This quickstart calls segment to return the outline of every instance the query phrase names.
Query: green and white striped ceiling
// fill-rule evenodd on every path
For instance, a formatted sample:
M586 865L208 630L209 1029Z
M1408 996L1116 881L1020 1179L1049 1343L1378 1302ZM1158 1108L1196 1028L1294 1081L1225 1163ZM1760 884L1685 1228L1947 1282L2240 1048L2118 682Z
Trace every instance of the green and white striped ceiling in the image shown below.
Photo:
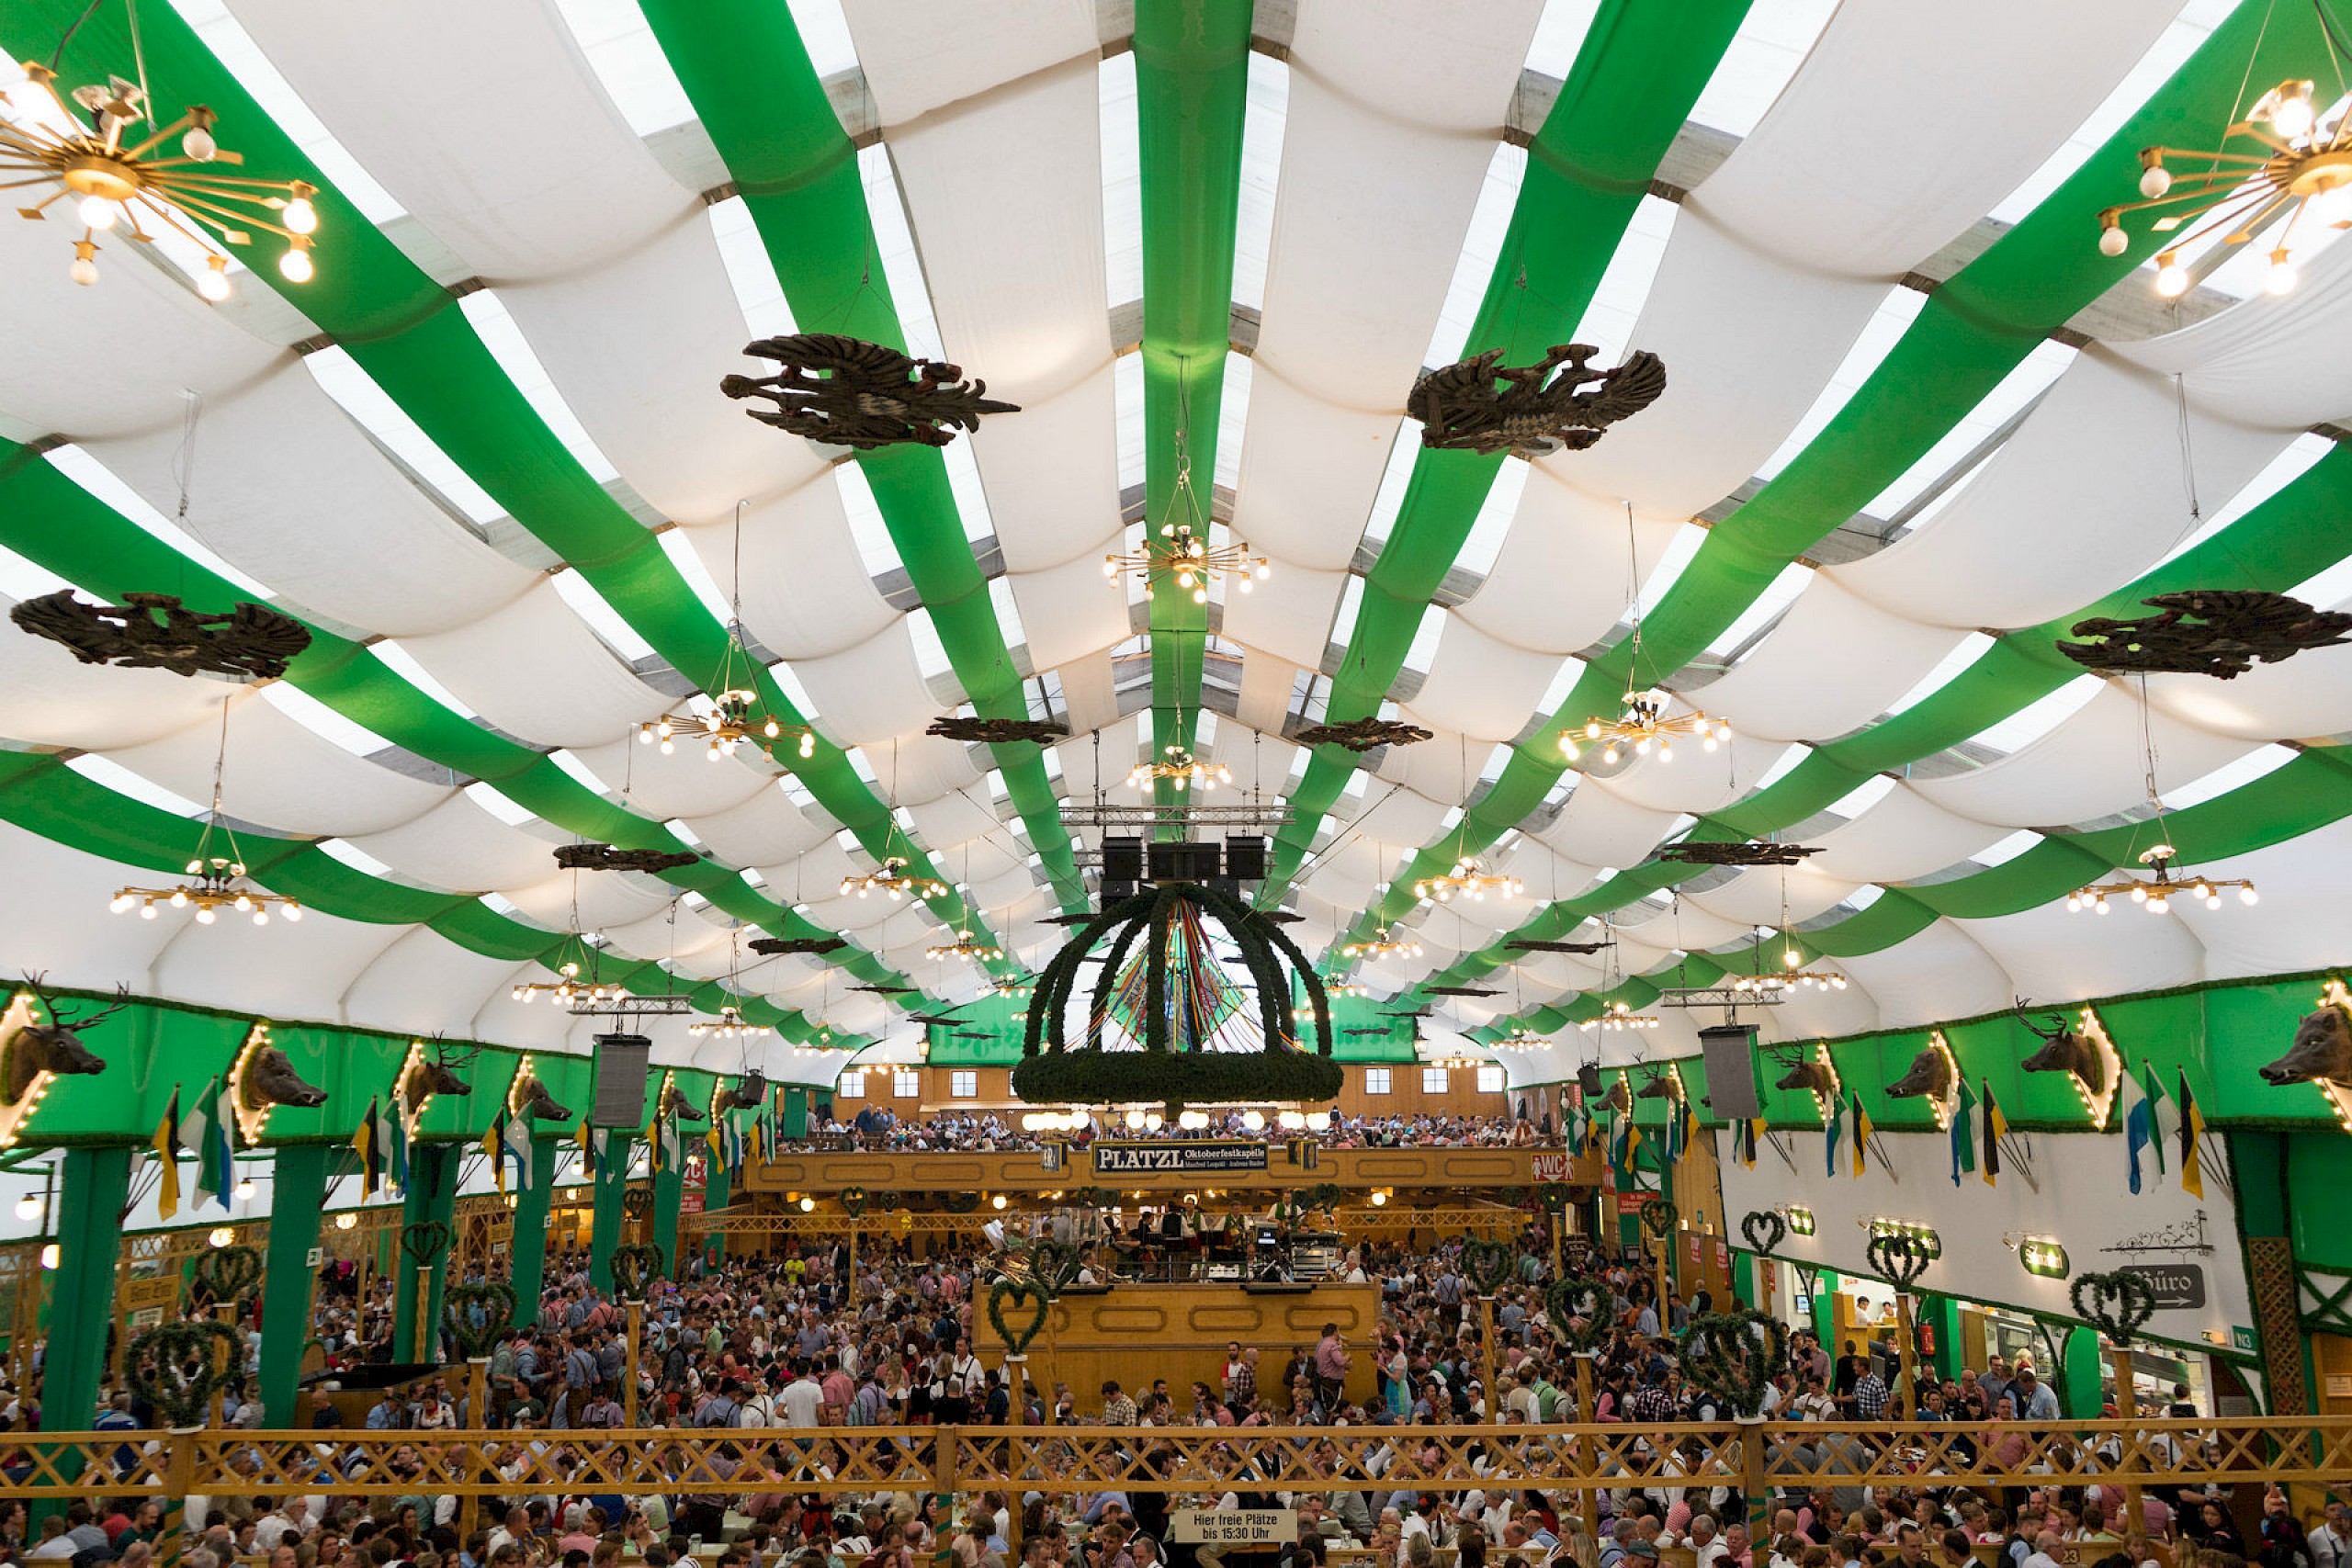
M1599 1048L1687 1046L1682 1014L1648 1037L1574 1030L1602 1005L1755 966L1755 929L1790 918L1806 956L1852 982L1768 1015L1768 1034L1844 1034L2044 1001L2342 962L2352 650L2324 650L2233 681L2099 682L2051 647L2073 621L2190 584L2350 598L2352 248L2312 248L2297 288L2271 298L2241 253L2206 254L2188 300L2154 299L2145 242L2102 258L2096 213L2132 196L2143 144L2207 145L2247 86L2335 72L2313 0L1993 0L1962 8L1831 0L415 0L365 20L300 0L138 0L139 40L158 104L209 103L251 171L322 186L317 278L293 286L261 254L228 305L202 303L179 256L106 240L97 288L72 287L63 224L0 224L0 592L267 598L315 629L286 681L255 688L80 666L50 644L0 636L0 829L15 874L0 958L58 980L329 1022L575 1048L584 1024L510 1000L579 920L602 935L606 976L742 999L797 1043L815 1029L912 1043L899 1007L851 985L910 985L904 1010L972 998L983 972L924 952L964 926L1040 964L1090 893L1063 811L1175 742L1295 807L1264 893L1313 953L1403 921L1423 955L1359 969L1379 996L1464 983L1431 1032L1557 1031L1513 1072L1545 1078ZM953 360L1023 409L948 446L844 456L764 428L716 391L752 335L839 331ZM1589 451L1527 462L1421 450L1401 408L1418 371L1489 347L1519 361L1571 338L1664 358L1668 395ZM198 833L226 698L226 801L258 878L317 911L270 931L107 916L112 886L176 870ZM813 760L660 758L632 731L715 677L737 593L774 710L816 727ZM1202 503L1274 563L1256 592L1209 600L1105 584L1098 562L1170 514L1187 465ZM2146 847L2143 732L2176 843L2200 867L2260 881L2261 906L2100 920L2064 913L2064 896ZM1617 705L1644 606L1641 671L1738 729L1720 753L1568 769L1556 733ZM1775 834L1826 849L1787 874L1645 864L1662 840ZM1475 852L1524 878L1525 898L1419 911L1409 885ZM668 877L557 874L549 848L579 838L706 852ZM131 69L123 0L103 0L63 54L67 85ZM923 736L935 713L1063 720L1059 746L968 747ZM1370 758L1289 740L1306 724L1382 714L1436 733ZM956 889L925 908L839 896L841 879L899 853ZM29 0L0 17L0 50L45 60L85 0ZM1511 937L1592 937L1610 919L1620 964L1509 950ZM757 933L847 938L835 962L738 954ZM746 1047L677 1032L664 1055L728 1069ZM832 1062L763 1043L774 1075L827 1077Z

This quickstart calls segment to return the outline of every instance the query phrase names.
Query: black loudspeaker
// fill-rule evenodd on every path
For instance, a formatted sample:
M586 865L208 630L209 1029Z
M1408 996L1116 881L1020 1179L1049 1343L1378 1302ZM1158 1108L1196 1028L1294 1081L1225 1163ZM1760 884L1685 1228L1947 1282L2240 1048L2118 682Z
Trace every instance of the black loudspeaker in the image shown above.
M592 1127L637 1129L644 1126L646 1096L650 1075L650 1039L635 1033L605 1033L594 1036Z
M1139 884L1136 881L1113 881L1106 878L1100 886L1100 902L1102 908L1106 910L1124 900L1134 897L1139 891Z
M1204 882L1217 876L1220 869L1219 846L1213 842L1170 841L1151 843L1148 848L1150 879L1156 882L1168 881Z
M1602 1093L1599 1066L1596 1063L1578 1066L1577 1082L1578 1089L1589 1107L1596 1103Z
M1753 1025L1720 1025L1702 1028L1700 1032L1707 1077L1707 1108L1713 1116L1726 1121L1746 1121L1762 1115L1754 1066L1754 1048L1757 1032Z
M1268 875L1268 847L1266 839L1260 836L1228 836L1225 841L1225 875L1238 881L1262 881Z
M1102 841L1102 877L1105 883L1116 882L1132 885L1142 880L1144 873L1144 857L1143 841L1140 838L1107 837Z

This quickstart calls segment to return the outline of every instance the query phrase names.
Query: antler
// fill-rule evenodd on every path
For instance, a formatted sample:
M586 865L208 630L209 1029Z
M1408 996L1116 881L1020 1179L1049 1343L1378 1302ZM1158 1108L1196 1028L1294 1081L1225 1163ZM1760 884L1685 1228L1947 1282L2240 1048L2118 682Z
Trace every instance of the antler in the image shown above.
M131 996L127 985L118 985L115 998L110 1004L93 1013L68 1014L40 988L47 971L26 974L26 983L36 998L50 1013L52 1024L57 1028L75 1032L94 1026L129 1005Z
M2030 1005L2027 999L2021 996L2015 996L2014 1012L2020 1022L2030 1032L2045 1041L2052 1040L2064 1031L2064 1013L2056 1013L2048 1015L2057 1020L2057 1027L2046 1030L2037 1027L2025 1010Z

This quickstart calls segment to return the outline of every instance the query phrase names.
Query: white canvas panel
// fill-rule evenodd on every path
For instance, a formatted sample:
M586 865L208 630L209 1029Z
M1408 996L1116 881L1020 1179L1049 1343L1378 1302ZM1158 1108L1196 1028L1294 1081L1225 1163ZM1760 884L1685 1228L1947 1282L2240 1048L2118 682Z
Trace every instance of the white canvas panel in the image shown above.
M672 754L662 755L657 744L644 744L632 733L597 746L576 749L575 755L610 791L626 794L626 804L640 814L664 822L676 817L691 819L740 806L771 784L767 763L748 750L710 761L706 747L682 739Z
M827 478L744 508L740 579L735 564L736 543L730 517L684 533L720 595L732 597L740 588L745 625L757 643L782 659L799 660L836 653L869 638L899 617L874 585L854 543L837 486Z
M230 8L249 35L348 152L413 216L492 282L564 273L610 257L700 203L664 171L604 95L556 7L531 0L419 0L403 9L401 27L358 27L300 0L233 0ZM532 146L561 150L560 157L518 156L509 137L484 134L485 106L527 105Z
M1487 5L1480 0L1304 0L1292 39L1292 70L1433 131L1484 132L1498 129L1544 7L1528 0Z
M1919 622L1961 627L2018 627L2062 617L2153 567L2192 526L2182 489L2178 397L2171 381L2146 374L2093 348L2078 357L1981 473L1921 528L1883 552L1832 570L1838 581L1871 602ZM2251 479L2289 444L2288 433L2218 419L2200 410L2192 388L2188 412L2199 491L2227 496Z
M403 639L402 646L435 680L489 723L535 746L579 748L612 741L666 711L670 702L629 670L564 603L551 582L542 582L516 600L469 624L424 637Z
M1004 831L1004 826L991 810L961 791L910 809L920 840L935 856L971 840Z
M1610 783L1588 776L1553 823L1538 835L1565 857L1586 865L1627 868L1644 861L1674 822L1674 813L1639 807L1620 795Z
M2264 976L2340 965L2343 869L2352 852L2352 825L2337 821L2283 844L2199 866L2207 874L2247 878L2256 883L2260 902L2248 908L2233 893L2224 893L2223 908L2212 912L2190 899L2174 903L2165 919L2181 919L2204 950L2207 976L2214 978ZM2110 914L2103 923L2121 926L2120 935L2155 919L2135 908ZM2314 984L2310 997L2316 1007L2319 988Z
M198 466L186 527L209 548L294 606L349 626L402 637L468 625L527 592L535 576L469 532L394 467L298 363L289 360L272 372L204 400L198 427ZM86 444L88 453L167 517L177 513L183 430L175 423Z
M2256 664L2245 674L2226 682L2188 674L2158 674L2148 677L2149 700L2158 711L2212 732L2247 739L2268 739L2335 734L2352 729L2352 646L2303 651L2286 663Z
M1106 341L1100 367L1051 399L999 388L1006 399L1032 398L1019 414L990 418L970 437L989 502L989 515L1009 570L1027 574L1056 567L1085 566L1097 575L1096 592L1124 610L1125 594L1100 578L1100 558L1120 547L1109 539L1121 528L1112 367Z
M1013 573L1009 579L1032 669L1051 669L1117 645L1128 635L1129 616L1125 595L1101 574L1100 558L1120 549L1119 536L1114 533L1096 540L1094 546L1061 565L1046 570Z
M717 858L736 867L780 862L832 837L833 828L805 817L779 789L764 789L731 808L689 819L687 824Z
M1100 51L1094 8L1083 0L1010 0L998 6L940 8L916 0L847 0L842 8L883 123L891 128L946 107L952 119L963 101L1079 56L1092 57Z
M62 646L41 637L12 635L0 637L0 736L33 746L91 749L110 745L132 745L209 724L217 726L222 689L212 681L190 680L166 671L83 664Z
M2007 830L1954 812L1907 784L1901 783L1858 817L1841 826L1808 835L1809 841L1824 852L1804 863L1824 874L1857 882L1896 883L1934 874L1999 841Z
M572 931L596 931L632 924L664 909L682 891L654 877L639 873L557 871L549 860L546 874L533 883L510 886L500 891L515 906L522 919L555 933L551 942ZM577 899L577 926L572 909Z
M2202 948L2190 925L2169 917L2153 917L2135 908L2102 919L2086 912L2068 912L2062 899L2013 915L1956 922L2001 964L2012 982L2013 993L2047 1004L2193 984L2206 978Z
M816 706L816 724L826 738L838 745L868 745L920 728L944 708L922 679L910 635L901 620L856 647L825 657L794 661L794 673Z
M1238 720L1264 735L1281 735L1286 723L1291 696L1299 667L1269 653L1253 649L1245 655L1238 707ZM1283 775L1268 761L1265 777L1277 783ZM1283 749L1285 769L1291 747Z
M507 998L518 970L513 960L474 953L424 927L409 927L380 952L352 979L342 998L342 1021L356 1027L372 1027L421 1034L443 1032L457 1039L483 1039L475 1028L478 1016L492 997Z
M716 377L732 371L766 375L775 363L740 357L749 334L704 208L694 202L633 246L590 269L501 288L498 295L565 402L596 446L641 497L669 518L705 521L725 517L738 501L795 489L821 476L826 465L814 447L747 416L763 403L734 401L717 395Z
M1685 908L1695 906L1749 928L1780 924L1784 897L1789 922L1804 922L1834 908L1853 891L1857 884L1814 869L1810 860L1786 869L1785 878L1780 868L1747 870L1705 893L1685 897ZM1774 944L1768 937L1766 943L1768 953Z
M1536 714L1563 661L1558 655L1526 652L1494 639L1461 616L1448 614L1433 663L1417 694L1405 705L1411 716L1429 727L1453 729L1487 743L1510 739Z
M1398 432L1398 423L1412 371L1393 394L1359 401L1329 400L1289 380L1279 365L1254 358L1249 412L1235 496L1235 535L1275 561L1277 575L1297 569L1343 570L1354 556Z
M1532 467L1495 567L1461 612L1464 617L1502 641L1533 650L1569 654L1600 641L1627 611L1637 584L1647 581L1684 524L1684 518L1647 516L1636 509L1631 546L1622 497L1580 490L1541 463Z
M1687 739L1674 743L1670 759L1662 751L1611 765L1600 762L1590 748L1583 749L1581 763L1589 777L1604 777L1613 792L1638 805L1681 813L1699 814L1714 811L1746 795L1780 761L1788 749L1787 743L1747 736L1736 730L1732 740L1708 751L1703 741ZM1549 744L1556 750L1556 730L1549 736ZM1687 705L1676 703L1674 711L1682 712Z
M1091 797L1100 792L1116 803L1133 804L1135 793L1125 788L1125 777L1138 759L1141 741L1140 716L1133 716L1110 721L1090 734L1074 734L1071 739L1054 744L1066 797Z
M292 836L351 835L380 831L418 817L454 794L450 785L424 783L345 751L247 690L231 705L221 790L222 808L231 817ZM135 746L96 749L110 759L190 801L209 802L216 761L220 757L221 733L218 722L209 720Z
M2134 690L2110 682L2068 722L2009 757L1963 773L1939 779L1914 781L1912 787L1929 800L1959 815L2006 827L2052 827L2086 822L2139 804L2146 798L2140 763L2143 711ZM2202 777L2255 749L2252 743L2214 735L2153 715L2149 738L2156 750L2156 787L2160 793Z
M136 990L152 991L153 961L194 922L191 912L162 908L153 920L109 911L110 898L120 886L155 886L158 874L80 852L10 823L0 822L0 850L8 863L15 896L0 902L0 947L20 972L45 973L53 986L107 989L128 983Z
M876 778L876 793L901 807L924 803L973 784L983 776L968 746L925 735L919 728L866 747L864 754ZM943 707L932 710L933 714L947 711Z
M1808 1040L1822 1036L1839 1036L1862 1032L1880 1027L1880 1013L1874 998L1859 985L1851 984L1844 990L1797 987L1787 993L1788 1000L1771 1011L1774 1023L1783 1039ZM1810 966L1815 971L1843 969L1841 964L1824 962Z
M1281 563L1248 594L1233 594L1226 603L1224 635L1254 649L1263 649L1297 667L1320 668L1347 579L1343 571L1322 571Z
M151 974L155 991L173 999L288 1020L343 1023L342 998L350 986L378 956L414 927L343 919L311 908L298 923L275 919L266 931L255 931L245 919L232 917L207 926L191 921L155 960Z
M1731 720L1736 733L1786 739L1822 740L1846 733L1876 718L1908 692L1959 644L1966 633L1952 627L1923 625L1861 600L1830 576L1816 576L1773 630L1742 662L1703 690L1697 699L1708 713Z
M461 791L409 821L378 832L351 836L352 847L392 868L400 876L424 886L475 894L537 881L550 871L554 846L562 841L544 824L538 832L503 823Z
M2193 397L2217 414L2251 424L2296 431L2352 413L2352 367L2334 348L2352 327L2352 250L2336 244L2305 265L2293 291L2284 296L2257 295L2182 329L2143 341L2110 345L2119 356L2162 377L2185 372Z

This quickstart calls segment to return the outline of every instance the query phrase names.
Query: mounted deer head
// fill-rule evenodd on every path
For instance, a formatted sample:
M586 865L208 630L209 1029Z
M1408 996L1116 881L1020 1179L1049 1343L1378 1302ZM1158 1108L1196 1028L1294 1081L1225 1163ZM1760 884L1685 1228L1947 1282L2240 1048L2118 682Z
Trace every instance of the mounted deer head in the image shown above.
M1818 1094L1827 1094L1833 1091L1834 1084L1827 1066L1817 1060L1799 1060L1774 1086L1781 1091L1807 1091Z
M1660 1072L1651 1076L1635 1093L1634 1099L1675 1099L1675 1087L1673 1079L1668 1073Z
M2045 1043L2041 1047L2026 1057L2020 1065L2024 1072L2071 1072L2092 1096L2103 1094L2107 1088L2107 1065L2102 1055L2084 1034L2069 1027L2064 1011L2042 1015L2050 1021L2051 1028L2038 1027L2027 1012L2028 999L2020 997L2015 998L2015 1015L2026 1030Z
M94 1027L129 1003L128 988L119 988L115 1002L98 1010L67 1014L40 989L41 975L27 975L25 983L50 1021L42 1024L28 1024L14 1036L0 1062L0 1100L12 1105L22 1100L39 1074L84 1075L103 1072L107 1064L80 1042L80 1032Z
M426 1059L419 1063L416 1070L405 1076L401 1090L402 1109L406 1118L413 1118L427 1099L442 1095L467 1096L470 1094L469 1085L438 1059Z

